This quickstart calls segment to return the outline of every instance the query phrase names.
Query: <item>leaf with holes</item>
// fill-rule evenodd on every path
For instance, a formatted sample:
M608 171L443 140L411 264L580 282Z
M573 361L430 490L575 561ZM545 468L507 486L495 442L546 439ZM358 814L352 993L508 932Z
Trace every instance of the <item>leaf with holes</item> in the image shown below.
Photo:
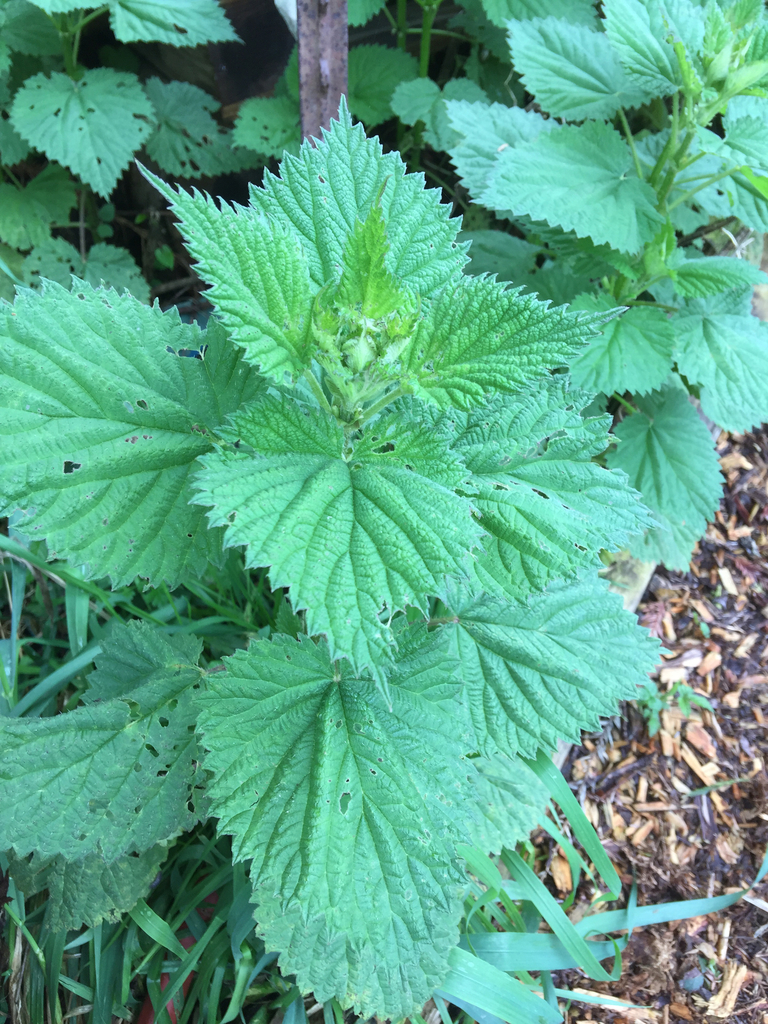
M197 271L213 286L207 294L215 304L234 341L245 349L246 357L264 373L281 383L287 374L295 378L309 365L311 358L311 327L312 289L306 260L295 234L280 223L273 223L254 209L231 206L222 200L219 206L208 196L195 191L191 195L180 189L176 191L145 171L148 177L171 203L171 207L181 219L181 226L190 253L198 260Z
M97 668L110 674L110 682L102 688L97 670L93 688L85 694L86 705L66 714L40 718L1 718L0 727L3 758L0 773L3 789L0 823L3 844L22 856L32 853L75 860L97 854L110 862L130 852L142 852L192 826L199 816L196 788L203 780L197 762L200 756L194 732L195 715L191 698L203 683L197 660L203 644L194 637L165 637L143 623L115 627L109 639L102 642L104 656L96 658Z
M131 254L125 249L103 243L96 243L88 252L87 259L83 261L78 250L63 238L55 237L33 249L24 266L25 279L34 286L42 279L51 280L71 290L73 277L84 280L95 288L102 286L114 288L119 292L128 292L143 302L149 302L149 288Z
M64 169L51 163L38 174L22 189L8 183L0 183L0 239L17 248L26 249L45 243L50 237L51 227L56 224L66 224L69 220L70 212L77 202L74 184Z
M359 672L367 668L379 677L391 656L392 633L386 621L408 605L426 609L426 596L437 591L445 574L469 571L469 553L478 543L482 530L473 518L471 501L455 493L469 475L458 456L447 454L444 434L417 419L389 413L364 430L358 440L350 443L340 425L326 413L284 398L267 397L235 415L226 436L240 444L238 450L215 452L202 459L204 467L197 479L197 503L210 507L210 525L226 527L226 545L246 545L246 565L270 567L271 587L289 586L293 610L305 609L307 632L327 636L332 658L348 657Z
M110 12L110 24L117 39L124 43L155 41L179 47L205 46L210 43L240 41L218 0L164 0L160 3L155 0L108 0Z
M460 586L450 586L444 595L449 617L456 622L450 627L479 750L489 755L498 750L508 755L534 756L539 748L549 752L561 737L577 741L581 730L598 728L600 716L615 714L620 700L633 698L655 665L659 643L637 628L635 617L623 609L621 598L609 592L606 584L591 576L570 583L554 582L544 594L531 595L526 602L473 593Z
M219 830L232 835L235 859L252 861L250 871L259 908L258 925L268 948L280 950L281 971L296 974L299 986L324 1002L336 997L363 1015L401 1019L418 1009L447 974L447 954L457 939L462 877L453 844L462 840L471 809L473 767L462 756L469 740L455 683L439 636L421 634L421 642L403 636L401 654L392 681L392 707L388 710L373 684L330 659L327 645L277 636L271 642L260 641L227 661L227 672L212 678L211 689L199 698L201 739L208 752L204 764L211 773L211 813L220 819Z
M95 291L83 284L72 293L52 283L41 294L21 293L12 309L0 310L0 329L4 358L0 381L0 431L4 451L0 498L3 514L24 510L16 528L33 538L46 538L49 553L83 567L88 578L110 576L117 587L140 577L155 586L164 580L173 586L188 573L199 574L220 545L216 534L207 530L203 511L191 506L190 476L198 456L212 449L212 433L243 399L253 395L259 385L214 323L205 335L195 326L182 324L176 312L163 314L127 295ZM180 356L198 351L206 344L205 360Z
M37 74L26 80L15 96L11 110L12 126L26 141L49 157L68 167L99 194L108 198L134 153L153 131L154 110L136 75L107 68L87 70L77 82L60 72Z
M236 145L263 155L281 158L286 154L298 155L301 137L299 110L297 101L289 96L275 96L273 97L255 97L247 99L241 104L233 132L233 140Z
M635 544L633 550L646 561L663 561L668 568L687 569L693 546L705 530L707 522L718 507L722 484L717 455L709 432L682 389L668 386L636 401L638 412L625 418L614 430L621 443L607 457L608 465L624 470L660 523L660 528L649 531L644 539Z
M233 149L233 131L220 127L211 114L220 107L216 100L201 89L187 82L172 81L166 84L154 76L146 82L144 88L154 109L157 126L144 145L148 154L165 172L175 177L190 178L219 175L245 169L253 164L253 158L249 154Z
M18 888L28 897L48 889L46 908L49 925L53 931L79 930L83 926L94 927L105 921L116 922L136 904L137 900L147 895L160 867L168 852L165 846L159 844L138 855L124 855L110 862L98 854L90 854L78 860L67 860L63 857L43 858L36 854L30 860L16 857L9 851L9 871Z

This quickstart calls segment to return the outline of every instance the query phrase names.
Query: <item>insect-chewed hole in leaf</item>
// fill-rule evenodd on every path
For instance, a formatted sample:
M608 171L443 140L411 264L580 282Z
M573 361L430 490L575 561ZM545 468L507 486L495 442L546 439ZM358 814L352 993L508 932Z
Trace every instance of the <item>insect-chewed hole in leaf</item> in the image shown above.
M355 723L354 726L354 731L357 733L362 733L363 731L362 727L359 723Z
M144 410L148 410L148 405L146 401L142 399L136 401L136 405L140 408Z
M138 773L142 770L142 766L139 762L135 762L133 770Z
M286 661L290 662L292 660L290 655L288 654L284 657L286 657Z
M145 749L154 757L159 757L158 751L150 744L145 744Z
M187 808L190 813L195 813L195 806L193 801L189 800L187 803Z
M351 794L348 792L346 792L341 795L339 802L339 808L342 814L346 815L349 804L351 799Z
M391 452L395 450L395 444L391 442L388 442L384 444L372 450L377 454L382 454Z
M376 775L377 775L377 771L375 769L371 768L370 771L371 774Z
M161 769L156 772L156 776L159 777L164 777L168 775L167 769Z
M228 514L227 518L230 523L235 521L237 514L237 512L238 511L234 510Z
M161 716L158 720L160 725L164 728L168 727L169 723L169 719L165 717Z
M177 699L173 698L168 702L168 707L170 711L171 711L175 710L178 704L178 703Z
M193 536L193 534L191 533L187 533L187 537L191 539Z
M63 470L64 474L70 474L80 469L82 465L82 463L65 460L63 466Z
M340 728L341 728L341 720L338 720L335 724L337 729Z
M377 760L380 763L384 762L382 757L378 757Z
M534 493L535 493L546 500L549 500L549 496L545 493L535 488L533 488Z

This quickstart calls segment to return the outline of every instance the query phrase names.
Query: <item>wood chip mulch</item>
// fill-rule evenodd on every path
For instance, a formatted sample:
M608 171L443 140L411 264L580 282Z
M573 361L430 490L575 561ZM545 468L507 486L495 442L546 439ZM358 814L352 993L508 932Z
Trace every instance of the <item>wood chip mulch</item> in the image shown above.
M564 771L628 888L636 875L639 905L716 896L747 887L754 880L768 845L768 434L765 428L751 435L721 434L717 446L728 486L715 522L699 545L687 574L657 570L638 610L641 622L663 641L663 653L655 677L662 693L682 683L710 702L713 712L691 704L686 718L673 695L661 711L658 731L650 738L645 718L634 705L572 751ZM751 890L750 899L721 912L636 930L623 956L624 973L617 983L595 983L576 971L558 972L556 987L586 990L644 1006L619 1010L573 1003L567 1019L622 1024L631 1021L729 1021L733 1024L768 1024L768 879ZM563 899L573 886L567 862L549 836L541 830L533 839L546 857L545 881ZM582 917L595 890L583 881L568 915ZM722 782L724 786L696 796L695 791Z

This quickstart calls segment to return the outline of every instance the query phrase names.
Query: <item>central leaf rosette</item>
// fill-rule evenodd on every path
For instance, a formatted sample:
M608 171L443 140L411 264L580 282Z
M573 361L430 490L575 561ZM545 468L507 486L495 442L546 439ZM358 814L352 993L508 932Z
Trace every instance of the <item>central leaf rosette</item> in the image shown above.
M375 204L363 223L357 220L345 246L340 278L325 285L315 297L312 314L312 334L318 346L316 358L326 371L325 384L333 397L338 414L348 420L358 420L363 414L365 403L378 397L391 382L402 383L403 370L399 358L413 336L420 313L420 298L409 289L398 282L386 267L386 258L389 248L385 224L380 206Z

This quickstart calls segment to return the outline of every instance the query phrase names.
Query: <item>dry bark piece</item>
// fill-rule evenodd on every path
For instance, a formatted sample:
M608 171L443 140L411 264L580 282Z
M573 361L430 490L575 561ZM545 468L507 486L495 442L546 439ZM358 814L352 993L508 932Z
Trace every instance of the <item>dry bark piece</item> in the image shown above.
M718 991L708 1002L707 1013L718 1018L727 1019L733 1014L739 993L748 973L746 965L732 961L725 965L721 987Z

